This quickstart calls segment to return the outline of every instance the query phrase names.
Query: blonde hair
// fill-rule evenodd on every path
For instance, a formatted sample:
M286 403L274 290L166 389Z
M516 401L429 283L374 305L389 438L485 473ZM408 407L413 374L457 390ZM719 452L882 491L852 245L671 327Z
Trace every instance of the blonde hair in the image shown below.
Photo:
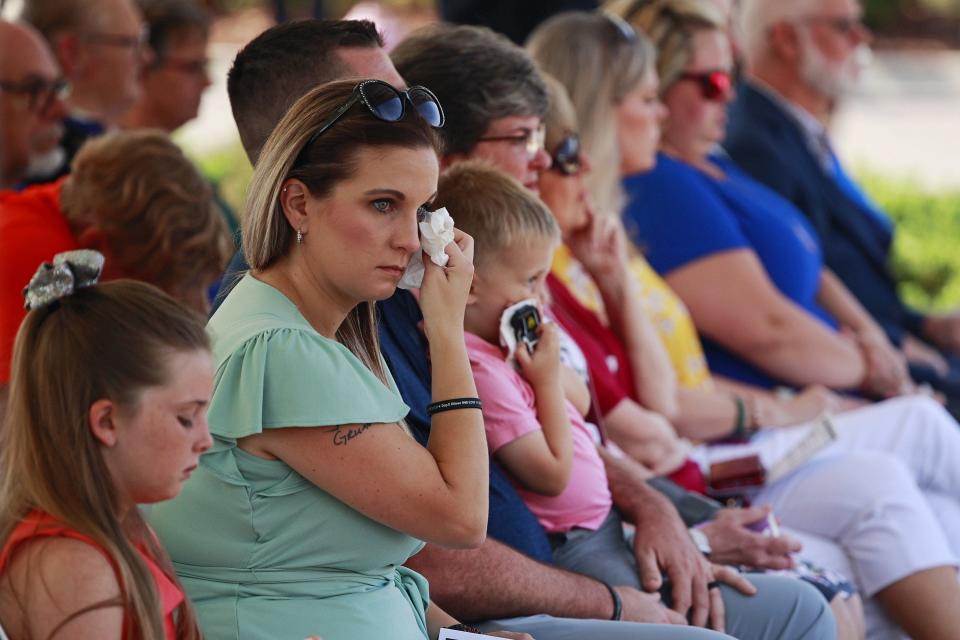
M594 168L584 179L597 210L618 216L626 202L621 183L621 159L616 118L612 115L616 105L643 80L653 63L655 52L649 41L640 33L626 34L621 26L602 13L568 12L556 15L539 26L531 35L526 46L543 71L552 75L565 87L575 109L584 151L590 158Z
M91 432L87 417L90 406L99 399L111 399L123 410L136 410L142 389L167 383L167 359L171 353L211 349L202 318L149 284L122 280L86 288L27 314L15 341L9 402L0 438L0 541L6 541L23 518L36 509L53 517L57 522L92 539L106 553L116 571L120 589L119 599L97 603L94 607L122 606L125 616L124 637L163 640L165 628L153 576L135 546L144 544L171 582L178 583L165 551L160 547L136 508L130 510L123 523L117 518L118 496L98 443ZM186 640L201 638L190 603L185 600L178 610L177 637ZM79 614L80 610L62 622L52 635Z
M360 101L343 114L336 123L314 140L313 135L352 95L357 82L352 80L329 83L316 87L297 100L273 130L259 155L248 191L242 227L243 253L252 270L265 270L290 251L294 233L284 213L280 200L283 184L290 179L301 180L314 198L324 198L341 182L350 178L355 173L357 153L364 148L390 147L439 149L440 141L433 129L408 105L404 117L396 122L386 122L374 117ZM363 302L355 307L337 330L336 338L381 379L385 380L376 326L375 305L371 302Z
M619 16L650 37L655 45L657 53L657 69L659 77L661 96L677 81L688 66L693 49L691 39L697 31L708 29L725 29L726 17L721 9L711 0L608 0L603 9Z
M548 109L543 121L546 129L545 145L548 152L553 153L556 147L566 135L578 132L576 113L566 88L553 76L545 72L541 74L546 85L549 104Z
M108 268L114 264L124 276L151 283L199 311L205 312L207 287L218 279L233 251L233 243L222 214L214 202L211 187L169 137L160 131L140 130L111 133L85 143L74 160L71 175L62 189L61 204L68 219L90 225L103 232L109 256Z
M554 218L542 201L514 178L485 163L474 161L456 163L440 177L435 205L447 208L459 229L473 237L475 245L474 261L479 269L502 251L530 238L546 238L559 241L560 233Z

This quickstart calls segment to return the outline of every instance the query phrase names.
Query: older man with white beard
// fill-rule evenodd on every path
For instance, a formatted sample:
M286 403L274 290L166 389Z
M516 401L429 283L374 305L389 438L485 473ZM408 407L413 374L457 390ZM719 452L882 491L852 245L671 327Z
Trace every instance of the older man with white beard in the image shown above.
M827 125L836 106L856 85L871 56L869 31L862 22L862 8L859 0L741 0L738 24L748 73L732 108L725 149L740 166L793 202L812 221L818 233L827 266L838 275L906 355L914 381L929 383L945 395L952 414L960 414L960 313L927 315L910 308L900 298L889 266L894 230L894 222L865 194L841 164L831 144Z

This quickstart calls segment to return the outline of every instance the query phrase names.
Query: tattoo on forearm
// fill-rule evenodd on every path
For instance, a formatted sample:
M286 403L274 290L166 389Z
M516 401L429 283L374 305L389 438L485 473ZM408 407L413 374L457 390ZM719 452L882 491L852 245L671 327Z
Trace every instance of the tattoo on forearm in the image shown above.
M372 423L367 423L355 428L351 428L342 426L337 426L333 434L333 441L336 446L346 445L353 439L360 435L372 426Z

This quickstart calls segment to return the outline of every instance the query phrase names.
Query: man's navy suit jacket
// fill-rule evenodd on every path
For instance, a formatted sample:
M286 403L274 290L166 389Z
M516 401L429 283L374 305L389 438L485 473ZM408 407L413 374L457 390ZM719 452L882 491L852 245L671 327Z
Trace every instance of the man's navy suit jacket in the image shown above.
M905 305L899 296L890 269L892 233L854 198L847 194L823 168L811 149L799 123L768 95L747 83L743 83L731 108L725 148L736 163L754 177L791 201L810 219L819 235L827 265L845 284L886 331L895 344L900 344L905 331L919 336L923 316Z

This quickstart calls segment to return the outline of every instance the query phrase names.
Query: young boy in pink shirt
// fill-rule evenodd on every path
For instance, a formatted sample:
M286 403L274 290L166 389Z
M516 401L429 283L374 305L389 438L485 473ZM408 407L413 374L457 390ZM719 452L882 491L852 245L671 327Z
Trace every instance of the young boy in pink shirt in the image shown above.
M605 468L594 436L583 418L590 406L590 395L584 380L560 362L561 340L568 339L556 323L541 324L540 337L532 353L521 343L515 353L517 366L507 360L499 340L501 315L508 306L541 295L560 233L550 212L537 197L512 178L484 165L461 163L448 170L440 179L437 204L448 208L459 227L475 240L475 272L464 320L468 352L483 411L489 448L495 461L503 466L518 487L520 495L550 536L557 564L615 585L627 585L640 588L634 557L623 535L622 523L612 504ZM577 348L568 341L564 348Z

